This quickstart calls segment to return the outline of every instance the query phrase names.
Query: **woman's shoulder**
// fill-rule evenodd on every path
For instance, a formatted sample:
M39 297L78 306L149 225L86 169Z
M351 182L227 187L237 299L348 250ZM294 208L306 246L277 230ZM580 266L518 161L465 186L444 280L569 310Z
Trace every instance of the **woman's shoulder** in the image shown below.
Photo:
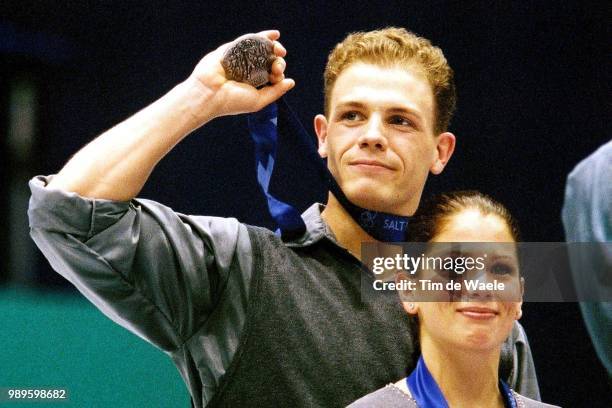
M393 384L390 384L361 398L350 404L347 408L417 408L416 402L409 395Z
M416 402L409 393L402 389L400 382L394 384L390 384L357 400L349 405L347 408L419 408ZM517 404L517 408L561 408L557 406L548 404L525 397L513 391Z
M547 404L542 402L531 399L523 396L513 391L516 399L518 408L560 408L559 406Z

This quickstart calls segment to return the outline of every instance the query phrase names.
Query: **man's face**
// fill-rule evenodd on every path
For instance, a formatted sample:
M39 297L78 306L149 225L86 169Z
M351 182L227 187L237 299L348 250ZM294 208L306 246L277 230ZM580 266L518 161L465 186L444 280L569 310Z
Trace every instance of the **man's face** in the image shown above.
M442 171L454 148L454 136L449 133L434 135L434 99L431 87L424 76L417 71L403 68L387 68L359 62L348 66L339 76L332 90L329 117L318 115L315 119L315 127L319 140L319 152L322 157L327 157L329 169L348 198L357 205L369 209L410 216L416 209L429 171L437 174Z

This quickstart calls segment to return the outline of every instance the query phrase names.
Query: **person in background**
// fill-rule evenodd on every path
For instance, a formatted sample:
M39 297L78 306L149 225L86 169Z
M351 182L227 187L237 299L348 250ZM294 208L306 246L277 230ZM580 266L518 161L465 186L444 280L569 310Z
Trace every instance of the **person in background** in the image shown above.
M610 245L612 241L612 141L609 142L578 164L569 175L567 179L562 217L567 242L589 242L594 244L589 248L598 252L593 254L582 246L573 247L569 244L569 255L577 296L589 297L588 293L596 292L595 298L606 300L602 302L580 302L580 307L597 354L612 379L612 253Z

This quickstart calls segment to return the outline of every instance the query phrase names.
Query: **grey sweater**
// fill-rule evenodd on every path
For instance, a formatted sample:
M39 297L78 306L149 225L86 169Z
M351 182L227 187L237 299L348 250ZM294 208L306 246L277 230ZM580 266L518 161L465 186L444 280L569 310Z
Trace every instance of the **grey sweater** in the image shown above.
M75 194L45 188L48 177L36 177L30 183L32 195L28 212L32 237L54 269L68 280L109 318L167 353L175 363L185 382L196 406L204 406L212 399L232 364L242 338L246 320L253 273L253 246L246 226L234 219L184 215L154 201L140 199L124 202L84 198ZM539 393L532 357L524 331L517 323L505 346L510 356L509 384L523 394L539 399ZM340 253L352 257L338 244L320 216L320 205L314 204L303 215L308 230L303 236L285 243L285 250L298 250L307 255L311 246L323 243L330 249L329 256ZM375 390L392 377L370 389Z

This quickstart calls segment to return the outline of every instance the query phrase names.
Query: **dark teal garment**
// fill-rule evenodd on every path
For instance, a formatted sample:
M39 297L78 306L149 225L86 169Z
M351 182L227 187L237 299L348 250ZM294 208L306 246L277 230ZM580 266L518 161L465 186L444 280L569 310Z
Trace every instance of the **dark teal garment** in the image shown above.
M610 141L576 166L568 176L562 216L567 242L612 242L612 141ZM585 256L585 251L571 251L569 254L578 298L582 290L586 293L595 290L599 291L598 299L612 299L612 255L609 251L610 246L600 246L602 253L597 256ZM612 377L612 302L581 302L580 306L588 330L598 355L608 372ZM603 262L607 265L593 265L593 262ZM598 271L593 273L587 271Z
M174 361L188 388L195 406L205 406L213 397L233 361L241 341L250 302L249 296L253 274L254 253L247 226L234 219L184 215L154 201L137 199L127 202L87 199L74 194L45 188L48 178L39 176L30 181L32 195L28 212L32 237L55 270L75 285L77 289L111 319L167 353ZM539 400L539 393L532 356L523 329L517 324L504 347L510 357L508 366L509 384L523 394ZM307 234L286 243L285 251L295 248L310 257L308 249L322 241L326 241L330 250L315 256L330 256L344 250L336 242L320 215L321 205L315 204L302 215L307 227ZM308 375L330 376L334 373L321 372ZM322 304L318 306L323 311L332 306ZM278 322L290 327L293 321ZM286 273L304 272L291 270Z

